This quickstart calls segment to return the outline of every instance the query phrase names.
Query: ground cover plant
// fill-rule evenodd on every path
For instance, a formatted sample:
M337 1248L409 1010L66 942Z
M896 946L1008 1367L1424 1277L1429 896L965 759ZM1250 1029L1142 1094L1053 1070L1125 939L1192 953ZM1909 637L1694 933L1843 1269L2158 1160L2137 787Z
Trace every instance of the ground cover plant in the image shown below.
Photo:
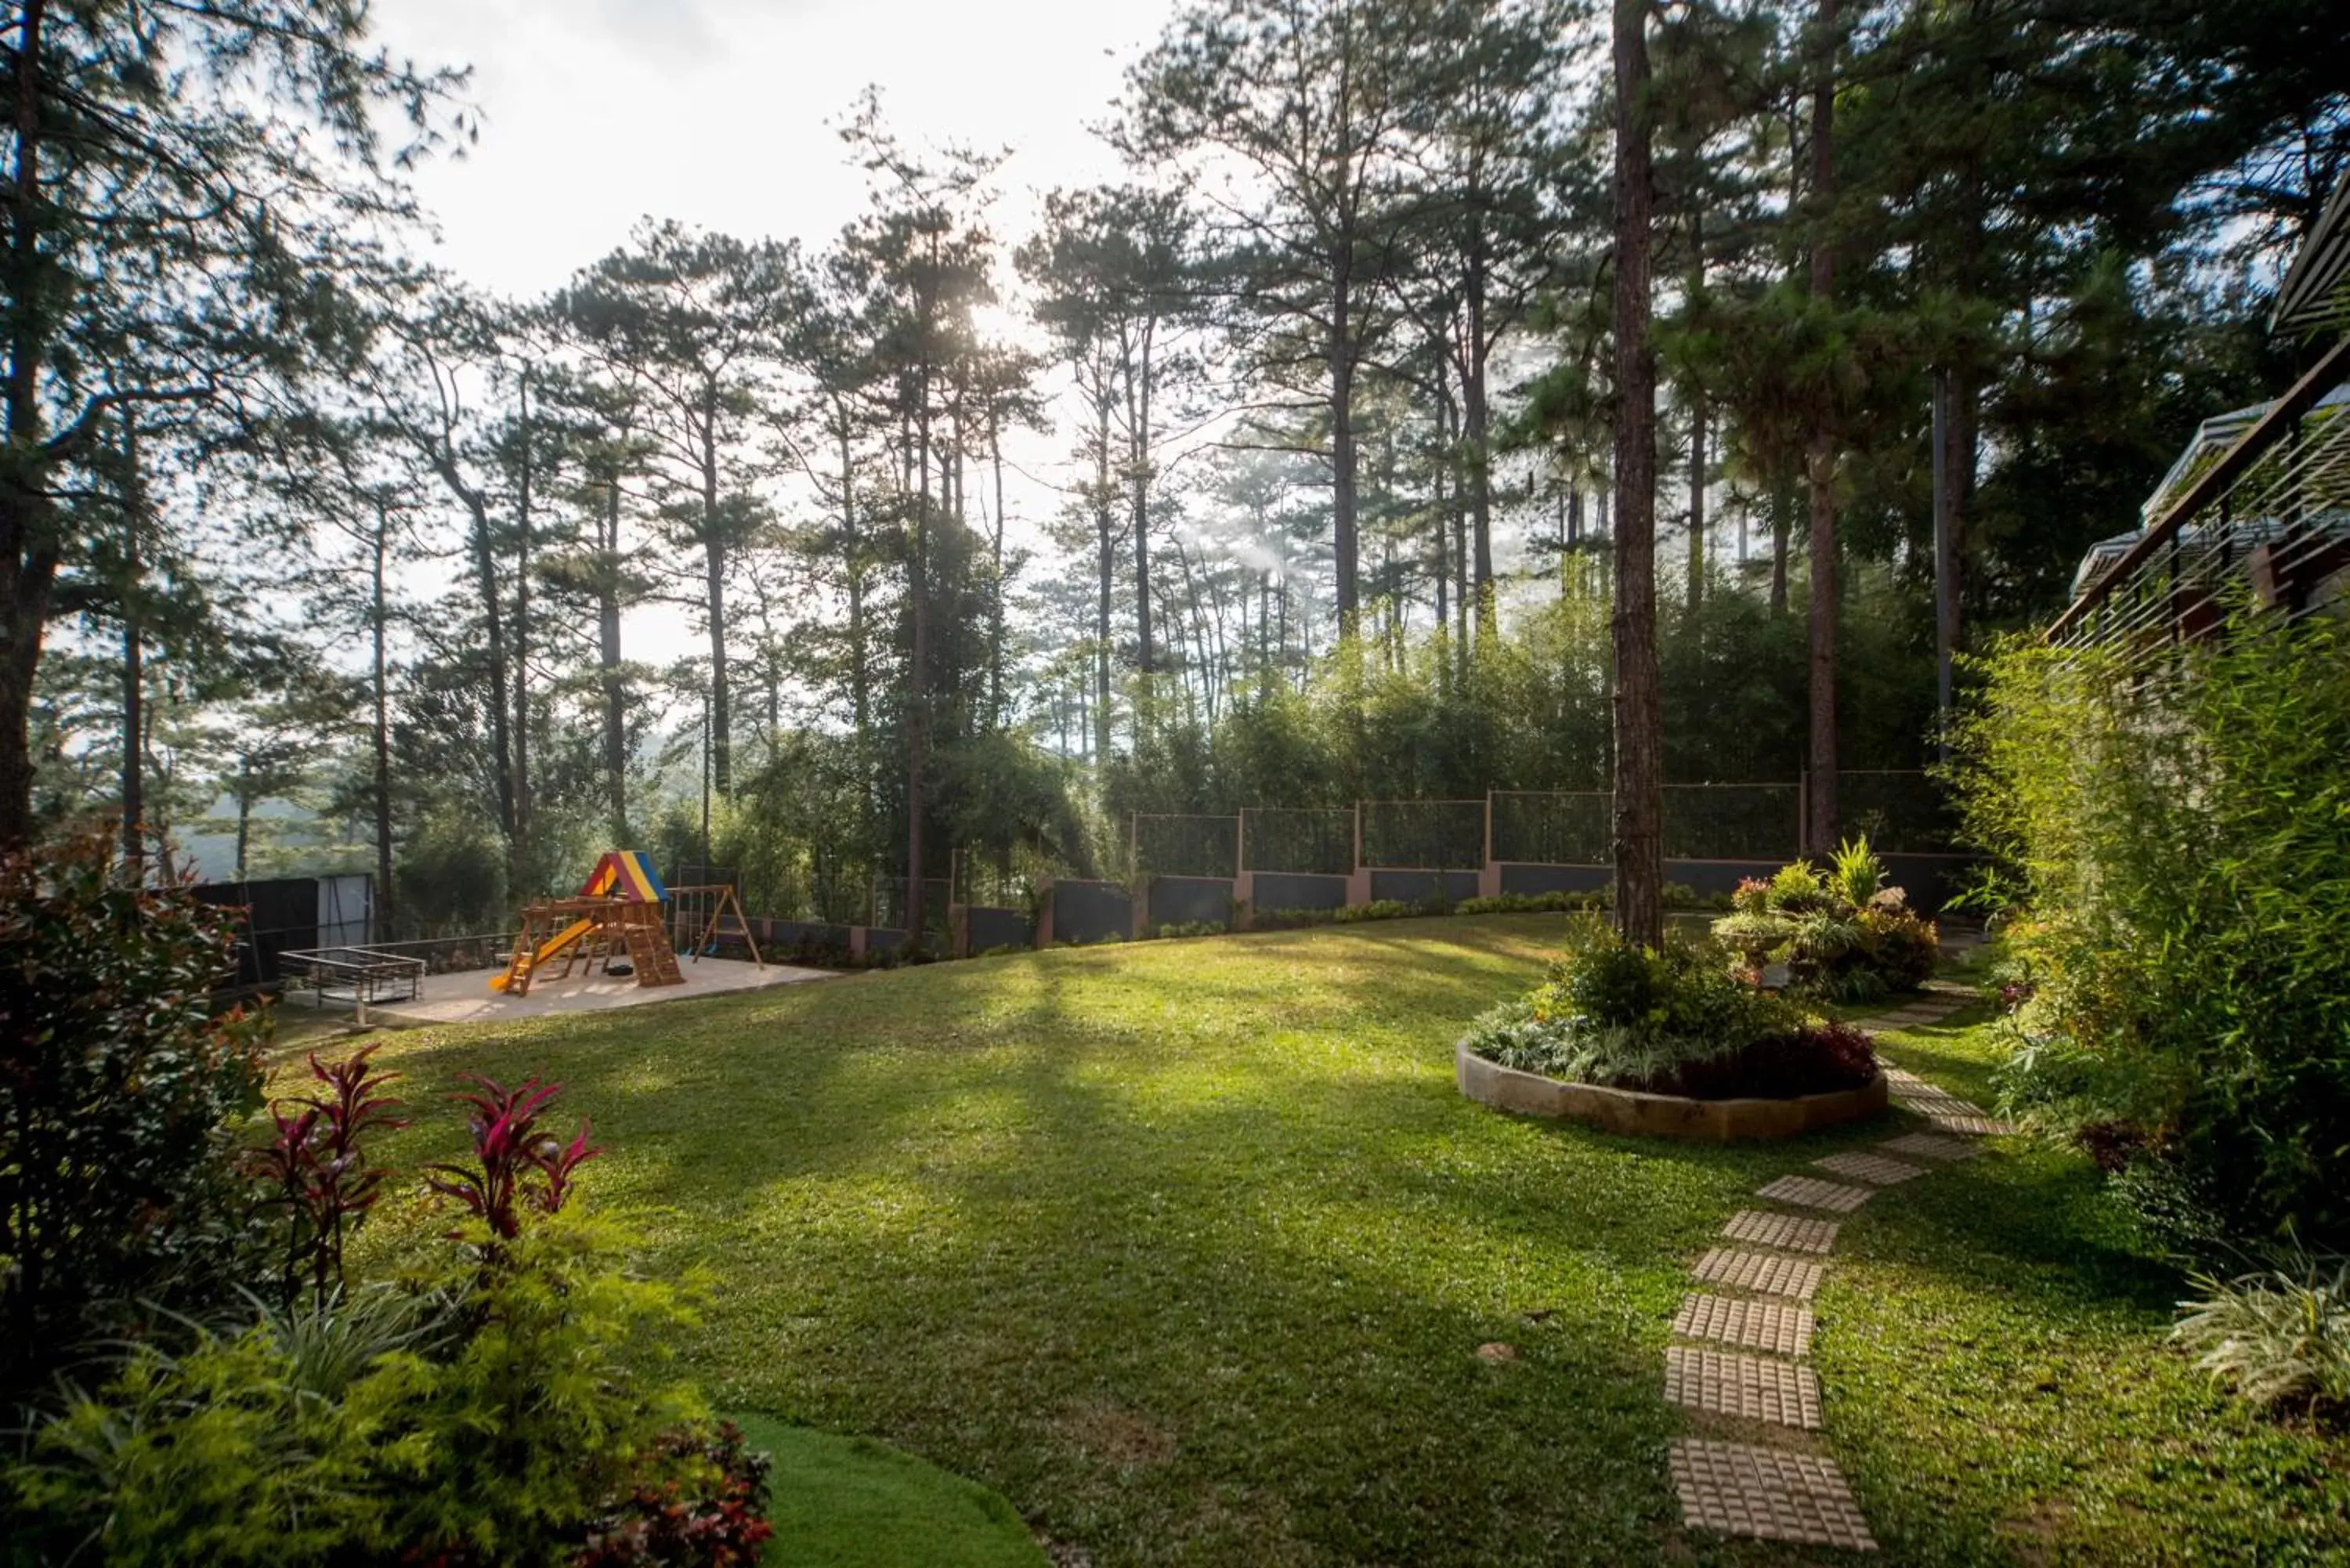
M1795 1096L1858 1088L1877 1075L1868 1036L1846 1024L1809 1015L1787 999L1761 991L1732 974L1727 953L1711 942L1673 932L1660 951L1627 943L1606 924L1584 919L1572 926L1565 955L1552 964L1544 983L1478 1016L1462 1040L1471 1050L1513 1068L1601 1086L1704 1098Z
M1069 950L488 1029L401 1033L383 1047L414 1100L516 1057L560 1063L572 1104L598 1125L597 1197L643 1227L653 1272L706 1265L715 1288L684 1352L720 1408L885 1440L1003 1494L1041 1536L1096 1564L1785 1564L1809 1557L1681 1530L1664 1461L1682 1419L1662 1402L1657 1367L1690 1263L1762 1181L1885 1133L1846 1128L1767 1147L1663 1146L1494 1115L1457 1094L1451 1044L1479 1011L1540 982L1565 932L1560 918L1521 914ZM1883 1194L1848 1222L1820 1310L1827 1431L1892 1563L2308 1560L2342 1535L2350 1464L2337 1438L2255 1417L2165 1339L2182 1283L2078 1152L2004 1143L1996 1156ZM1990 1031L1974 1025L1889 1038L1892 1058L1975 1099L1989 1095ZM389 1146L403 1162L440 1158L449 1129L418 1125Z

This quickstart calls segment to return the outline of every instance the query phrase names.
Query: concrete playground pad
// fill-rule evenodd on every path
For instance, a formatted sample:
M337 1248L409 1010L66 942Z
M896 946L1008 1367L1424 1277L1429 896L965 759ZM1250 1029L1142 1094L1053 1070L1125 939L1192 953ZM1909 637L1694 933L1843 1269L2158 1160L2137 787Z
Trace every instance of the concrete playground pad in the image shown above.
M683 984L639 987L633 977L590 975L567 979L536 979L525 995L513 998L490 989L488 981L497 971L473 971L427 975L422 979L419 999L369 1006L368 1023L419 1025L504 1022L600 1011L741 992L834 977L835 971L772 963L763 968L745 961L709 957L681 961Z

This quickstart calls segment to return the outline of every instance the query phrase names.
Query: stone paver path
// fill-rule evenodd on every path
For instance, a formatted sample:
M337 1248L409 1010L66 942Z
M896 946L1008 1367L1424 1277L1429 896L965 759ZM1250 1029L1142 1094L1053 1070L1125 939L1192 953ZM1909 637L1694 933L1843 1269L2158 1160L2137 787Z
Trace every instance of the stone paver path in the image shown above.
M1667 1350L1667 1398L1703 1416L1804 1433L1821 1426L1820 1385L1808 1359L1816 1324L1807 1303L1816 1293L1839 1231L1837 1221L1769 1209L1747 1209L1731 1217L1721 1234L1737 1247L1712 1247L1692 1266L1692 1275L1713 1290L1685 1296L1672 1324L1675 1344ZM1724 1533L1868 1552L1877 1547L1834 1459L1796 1447L1690 1437L1675 1443L1669 1466L1687 1525ZM1971 1104L1900 1068L1883 1066L1895 1102L1932 1124L1934 1130L1900 1136L1870 1149L1822 1158L1812 1165L1842 1179L1787 1174L1757 1189L1756 1198L1827 1214L1852 1214L1882 1188L1913 1180L1981 1152L1972 1137L2013 1130ZM1936 1024L1973 1000L1970 992L1937 983L1924 996L1891 1013L1858 1022L1871 1033Z
M1836 1222L1764 1210L1748 1210L1735 1213L1725 1225L1722 1235L1729 1240L1812 1254L1825 1254L1831 1251L1839 1228Z
M1710 1414L1814 1430L1821 1425L1819 1386L1814 1370L1802 1363L1730 1351L1675 1345L1667 1351L1666 1390L1668 1400Z
M1806 1453L1686 1438L1674 1444L1670 1469L1688 1523L1693 1527L1767 1539L1875 1551L1877 1545L1834 1462Z
M1835 1212L1851 1212L1865 1204L1872 1194L1871 1189L1841 1184L1809 1177L1789 1176L1781 1178L1758 1190L1757 1196L1786 1203Z
M1928 1168L1867 1153L1846 1153L1814 1160L1813 1165L1842 1177L1880 1187L1898 1184L1927 1174Z
M1700 1282L1765 1294L1783 1296L1799 1301L1809 1301L1815 1293L1824 1272L1821 1263L1794 1258L1716 1248L1704 1255L1691 1271Z
M1794 1358L1807 1356L1815 1322L1809 1308L1782 1303L1693 1293L1685 1297L1670 1331L1676 1337L1732 1345Z

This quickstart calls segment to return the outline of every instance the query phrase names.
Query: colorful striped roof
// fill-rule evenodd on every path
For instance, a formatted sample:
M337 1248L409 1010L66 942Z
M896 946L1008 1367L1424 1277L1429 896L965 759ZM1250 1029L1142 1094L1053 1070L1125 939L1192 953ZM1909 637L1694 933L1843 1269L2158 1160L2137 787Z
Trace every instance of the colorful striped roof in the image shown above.
M609 896L634 902L660 902L666 898L666 888L650 857L640 851L606 851L581 889L583 897Z

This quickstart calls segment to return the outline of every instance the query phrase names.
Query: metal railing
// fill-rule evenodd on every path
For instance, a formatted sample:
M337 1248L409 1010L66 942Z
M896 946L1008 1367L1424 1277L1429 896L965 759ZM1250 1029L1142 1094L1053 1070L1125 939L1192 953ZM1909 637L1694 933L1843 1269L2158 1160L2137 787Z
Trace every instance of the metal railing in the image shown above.
M2182 490L2118 556L2094 575L2045 635L2054 646L2116 646L2135 661L2158 658L2164 650L2216 635L2238 605L2251 605L2291 619L2339 598L2350 569L2350 337L2345 337Z

